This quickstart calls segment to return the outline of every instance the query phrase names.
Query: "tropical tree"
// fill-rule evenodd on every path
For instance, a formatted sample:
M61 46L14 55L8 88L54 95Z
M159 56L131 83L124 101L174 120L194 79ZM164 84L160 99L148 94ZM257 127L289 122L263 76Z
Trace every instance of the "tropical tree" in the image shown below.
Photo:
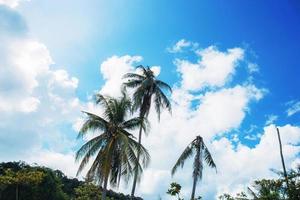
M6 170L5 170L4 174L0 176L0 185L3 186L14 185L15 187L15 199L18 200L19 198L19 186L22 185L37 185L42 182L45 176L45 174L41 171L21 170L17 172L12 171L14 170L8 169Z
M295 169L291 170L287 173L287 177L289 181L289 188L287 187L286 182L286 178L284 172L271 170L281 177L274 179L265 179L255 180L251 187L248 187L247 191L238 193L237 195L233 196L229 194L224 194L218 197L221 200L285 200L283 199L292 200L300 200L300 165Z
M89 131L98 132L96 136L84 144L76 153L76 161L82 159L78 170L77 175L81 172L91 159L91 158L95 158L90 168L87 173L87 177L89 180L93 180L101 185L103 189L101 199L106 200L107 186L109 180L110 185L114 187L119 185L122 176L126 182L131 176L135 168L142 170L142 167L146 167L149 162L149 155L146 149L140 144L136 142L132 134L128 132L142 126L143 130L146 130L147 126L144 120L143 121L138 117L127 119L127 116L131 108L131 102L125 93L123 93L123 97L118 99L98 94L96 97L96 103L102 105L104 112L103 117L89 112L83 112L88 116L81 128L78 137L84 137ZM137 155L138 149L141 160L142 163L138 162Z
M183 167L186 160L194 154L195 154L193 165L193 186L191 196L191 200L194 200L196 187L197 182L202 179L203 163L203 159L209 167L217 169L214 161L212 157L201 136L197 136L185 149L178 159L171 172L172 176L177 172L178 167Z
M158 80L149 66L147 68L141 65L136 68L141 69L142 73L141 74L135 73L128 73L124 75L124 78L128 80L122 84L127 88L131 88L134 89L133 98L133 109L139 112L139 116L141 120L141 122L138 139L138 143L141 144L143 127L142 122L147 119L151 106L152 101L153 101L156 111L158 115L158 119L160 119L161 109L164 108L168 109L171 113L171 104L167 97L162 90L166 90L172 92L171 87L166 83L160 80ZM141 173L137 168L135 171L131 195L134 196L136 185L138 178ZM137 162L140 158L140 150L138 150Z
M279 145L280 154L283 170L284 175L286 182L287 187L289 190L289 183L286 169L284 159L282 148L282 146L280 134L278 127L276 127L278 139Z
M175 182L172 182L170 185L170 187L167 192L167 194L171 195L172 196L176 196L178 200L182 200L184 199L180 197L181 185Z
M98 187L95 185L91 183L88 183L81 185L75 189L75 200L97 200L101 198L101 194Z

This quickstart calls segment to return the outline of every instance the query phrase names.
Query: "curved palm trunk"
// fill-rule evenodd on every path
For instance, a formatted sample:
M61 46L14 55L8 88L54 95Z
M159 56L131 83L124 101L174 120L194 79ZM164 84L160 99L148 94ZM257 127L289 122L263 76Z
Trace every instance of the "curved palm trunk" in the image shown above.
M289 190L289 184L286 170L285 163L282 150L282 146L280 134L279 130L276 126L277 131L278 141L279 141L280 153L282 165L285 179L286 181L287 187L288 192Z
M137 155L137 163L138 161L134 176L132 189L131 193L131 197L134 197L136 186L138 175L138 167L140 156L140 148L142 136L142 128L143 128L141 124L139 131L139 136L138 141L139 145ZM142 120L143 122L143 119Z
M194 200L195 196L196 187L197 181L197 177L194 177L193 184L192 192L191 196L191 200Z
M106 200L107 190L108 177L109 176L105 177L103 188L101 198L101 200Z
M194 168L193 177L194 178L193 182L193 186L191 196L191 200L194 200L195 196L196 187L198 176L197 170L198 171L200 170L196 168ZM199 147L195 146L197 147L196 150L195 160L194 162L198 163L200 162L199 157L200 159L200 141L197 141Z

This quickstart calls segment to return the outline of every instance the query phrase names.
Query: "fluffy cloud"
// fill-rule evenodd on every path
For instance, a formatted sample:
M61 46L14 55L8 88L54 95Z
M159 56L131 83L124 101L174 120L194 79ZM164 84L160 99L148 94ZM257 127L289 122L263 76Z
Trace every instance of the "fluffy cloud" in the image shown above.
M218 174L211 177L212 174L207 175L203 178L207 178L203 184L209 184L215 185L218 195L227 192L235 193L236 186L242 186L244 190L247 183L249 186L254 179L275 177L276 175L269 169L275 169L280 170L282 169L279 152L279 146L276 133L276 128L274 125L270 125L265 128L259 143L255 147L251 148L243 144L239 144L235 148L228 139L223 138L212 143L211 150L215 156L218 168ZM288 167L290 167L300 151L300 147L296 145L300 140L300 128L290 125L284 125L286 126L279 127L281 134L285 159ZM211 186L211 190L214 186ZM214 182L213 184L210 181Z
M25 39L16 39L18 40L13 40L5 47L1 50L7 53L2 60L1 66L0 81L0 91L1 89L0 98L0 111L21 111L28 112L36 110L39 103L39 100L35 97L32 96L34 90L38 85L37 77L43 74L47 73L48 67L52 62L49 54L45 46L35 41ZM31 107L33 109L27 109L27 107ZM21 96L24 98L17 98Z
M143 57L137 56L131 56L127 55L125 56L120 56L122 57L114 56L110 57L101 64L100 69L102 76L105 81L105 83L102 87L100 91L103 94L107 95L116 96L120 95L120 88L123 81L122 77L127 73L131 71L134 71L134 64L141 61Z
M278 152L273 149L278 145L274 125L265 126L263 133L255 133L256 139L260 139L255 147L250 147L240 142L239 135L233 135L234 142L229 132L240 127L250 110L252 103L261 100L265 94L265 90L256 86L253 82L227 86L245 54L242 48L234 48L222 51L212 46L197 52L198 60L195 64L189 60L176 59L174 62L181 79L175 84L173 93L170 97L173 108L172 116L166 112L162 112L161 121L158 122L154 110L150 113L151 131L148 137L143 139L143 143L149 150L152 156L151 166L145 172L137 192L149 200L161 195L164 199L168 199L165 193L169 184L173 179L183 184L183 195L188 196L191 189L191 163L187 163L184 168L172 179L169 173L172 166L182 151L196 135L202 135L218 166L218 174L211 170L205 169L203 181L196 190L200 194L205 194L205 199L212 199L217 195L223 192L235 192L231 188L242 188L256 178L274 176L268 169L273 168L280 169L280 162ZM47 47L37 40L30 38L26 35L26 26L21 18L15 24L12 19L16 19L8 14L5 19L0 14L0 25L8 22L7 30L0 30L0 67L0 154L1 160L23 160L33 162L62 170L70 176L74 176L78 166L74 163L75 135L71 127L78 131L82 123L79 110L87 110L101 115L102 110L90 102L83 104L76 95L76 91L79 81L65 70L57 66L53 69L54 62ZM142 60L141 56L113 56L105 60L100 66L100 71L105 81L99 92L118 97L123 75L128 72L137 72L134 66ZM299 147L295 145L300 142L300 128L289 125L280 127L285 157L288 167L296 164ZM176 44L174 50L179 51L185 48L194 46L191 42L184 40ZM4 2L13 6L20 1L2 1L0 3ZM155 75L159 75L160 67L154 66ZM9 11L13 16L17 16L15 12ZM129 188L121 190L128 192Z
M0 33L0 52L0 110L1 114L0 119L0 153L1 161L12 160L24 160L30 162L35 162L47 165L55 162L62 163L66 160L72 164L71 159L71 148L75 146L75 135L71 128L66 128L73 124L79 114L82 104L77 97L75 93L78 85L78 79L71 76L68 72L63 69L53 70L52 66L54 63L46 46L35 39L28 37L26 25L22 17L13 10L1 7L4 11L0 17L0 24L4 22L8 23Z
M71 177L75 177L79 165L75 163L74 162L75 159L74 154L70 153L62 153L53 151L45 150L39 150L38 152L34 152L33 155L28 155L26 161L30 163L37 163L40 165L47 166L53 169L58 169L65 173L67 172L67 175Z
M244 52L243 49L239 48L228 49L226 52L221 52L215 46L211 46L205 49L197 51L199 58L197 62L193 63L188 60L175 59L175 64L177 67L177 71L181 74L182 80L181 84L183 88L187 90L196 91L202 89L206 87L219 87L223 86L230 77L230 75L233 75L236 67L238 63L243 57Z
M228 89L224 89L214 92L208 92L201 97L196 99L197 101L201 101L196 108L185 104L181 105L175 104L172 97L173 105L173 109L172 116L167 113L163 113L160 123L158 123L154 111L150 114L151 128L152 127L148 137L144 139L144 144L150 151L152 157L151 170L153 174L156 169L158 172L167 171L170 173L171 168L180 154L190 141L191 142L197 134L203 136L207 144L211 147L210 141L214 141L214 137L218 135L222 137L225 133L238 128L242 122L249 109L248 107L250 102L259 100L263 96L263 92L257 89L253 89L254 86L242 86L238 85ZM187 162L186 166L175 178L181 183L183 183L187 196L189 193L191 188L190 180L191 168ZM159 188L151 192L155 193L159 193L163 195L168 185L172 180L170 176L164 176L163 181L159 181L160 187L156 187ZM146 178L142 180L140 191L142 194L145 189L142 185L146 185L147 181ZM185 93L186 99L193 98L193 95ZM174 93L178 93L176 89ZM211 192L212 195L216 193ZM214 153L213 155L217 157Z
M229 76L233 75L239 61L243 58L244 50L239 48L230 49L224 52L217 50L214 46L197 52L200 57L197 66L196 72L191 72L183 68L182 62L189 63L188 68L192 65L189 61L176 61L179 73L182 75L181 84L174 87L172 96L170 97L173 109L172 115L166 112L162 113L160 122L157 121L154 109L149 116L151 123L151 130L148 137L143 140L143 144L148 148L152 156L152 160L150 168L145 170L144 175L138 188L138 193L148 199L161 195L165 199L169 199L164 195L168 185L172 180L169 173L172 166L181 152L192 139L197 135L202 135L217 161L221 156L223 160L224 155L219 149L223 147L234 155L248 148L246 145L239 144L239 148L236 148L232 141L225 137L231 130L238 129L242 123L250 109L250 103L261 100L265 93L265 89L257 88L255 85L247 83L224 88L225 83L229 81ZM141 61L140 56L124 56L118 57L114 56L101 63L101 71L103 76L106 81L100 92L112 95L119 95L121 80L122 75L128 72L135 71L131 63ZM224 180L221 184L217 184L216 177L211 170L207 173L212 177L214 177L213 184L207 184L200 192L204 191L208 198L214 198L216 193L225 191L225 187L244 185L250 181L240 177L231 183L227 184ZM188 163L185 168L174 178L184 185L183 194L189 195L191 185L190 180L191 168ZM208 86L214 90L207 90L201 94L190 93L196 91ZM223 72L216 76L211 75L216 69ZM187 83L187 77L193 78L195 84ZM236 134L234 143L239 143L239 136ZM121 191L129 192L129 188L122 187ZM228 169L220 170L226 175ZM209 177L205 177L206 181L211 180ZM206 76L199 75L200 72L205 74ZM92 111L95 107L89 106ZM215 140L216 136L222 139ZM214 86L218 86L217 90Z
M141 62L143 57L139 56L134 56L126 55L124 56L113 56L107 59L101 63L100 67L100 71L102 76L105 81L104 85L100 88L100 93L106 95L114 96L116 97L121 95L121 86L124 81L123 76L127 73L131 72L132 73L141 73L140 69L136 69L137 63ZM152 66L150 67L153 72L157 77L160 73L160 66Z
M0 0L0 6L2 4L10 7L13 8L17 7L20 3L21 2L25 0ZM31 0L27 0L25 1L29 1Z

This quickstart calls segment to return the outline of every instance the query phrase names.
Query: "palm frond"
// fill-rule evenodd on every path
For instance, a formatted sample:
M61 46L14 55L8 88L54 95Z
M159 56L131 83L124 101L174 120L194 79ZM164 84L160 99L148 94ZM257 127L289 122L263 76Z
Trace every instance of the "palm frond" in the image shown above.
M150 155L147 150L144 146L138 143L138 142L131 138L127 139L129 140L129 144L130 146L136 154L136 156L139 151L140 155L140 160L142 164L142 165L144 168L148 167L148 166L150 162Z
M106 120L99 116L95 114L89 112L83 111L81 112L85 113L88 117L87 120L84 122L81 128L77 137L77 138L81 138L89 131L95 131L100 130L98 131L103 131L107 129L108 122Z
M104 134L101 135L96 137L86 143L76 152L75 159L77 161L83 157L83 158L80 164L79 168L77 172L77 176L80 173L89 161L95 154L97 151L101 151L101 147L106 143Z
M85 111L88 117L82 128L81 136L88 131L96 131L101 130L103 133L85 144L79 149L76 155L76 160L82 159L78 170L78 174L82 171L92 157L97 153L97 155L92 165L88 171L87 177L101 183L105 179L109 177L110 186L116 187L119 185L121 177L128 181L137 168L140 173L149 163L150 159L149 154L145 148L135 141L133 135L128 132L142 125L146 131L146 127L144 121L139 118L135 118L126 120L128 114L131 108L131 102L124 90L122 97L117 99L104 96L99 94L97 103L102 105L105 110L103 118L97 115ZM138 152L140 152L140 163L137 158Z
M145 79L145 77L139 74L135 73L126 73L123 77L123 79L128 79L128 78L136 80L141 80Z
M137 80L132 79L128 80L128 81L123 83L124 86L130 88L135 88L141 85L142 84L142 80Z
M104 149L101 149L98 153L86 175L88 179L88 180L92 180L99 183L101 186L104 179L105 175L102 170L103 169L103 165L105 156L103 155L104 153Z
M253 199L254 200L258 200L259 199L255 192L249 187L247 187L248 190L251 195L252 195Z
M140 65L135 68L137 69L141 69L144 76L145 75L147 74L147 69L142 65Z
M204 156L205 161L209 167L214 168L217 170L216 165L211 155L211 154L205 144L203 142Z
M156 90L156 95L158 95L160 97L162 106L163 106L170 112L172 111L171 104L169 100L162 91L158 88Z
M172 93L172 88L166 83L160 80L156 80L155 83L156 83L158 87L165 89L171 93Z
M92 157L96 150L98 150L97 148L101 147L105 141L105 134L101 134L100 136L95 137L87 142L83 145L82 145L80 149L76 152L75 159L77 161L87 154L91 154Z
M134 130L138 128L142 123L142 119L140 117L137 117L133 118L123 122L121 125L121 129L122 128L129 130Z
M102 105L104 109L105 118L111 119L113 116L112 109L111 111L111 106L112 100L115 100L111 97L102 95L103 94L96 94L95 96L95 100L96 104Z
M178 168L179 167L183 167L186 160L193 155L193 147L192 143L188 145L180 156L172 169L171 173L172 175L173 176L176 172Z

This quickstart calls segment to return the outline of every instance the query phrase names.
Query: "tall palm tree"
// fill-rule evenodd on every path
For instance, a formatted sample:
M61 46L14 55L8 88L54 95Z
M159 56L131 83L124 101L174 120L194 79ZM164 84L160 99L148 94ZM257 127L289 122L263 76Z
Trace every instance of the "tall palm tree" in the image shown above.
M140 170L148 165L150 157L146 149L142 145L135 141L133 135L128 132L137 128L142 124L142 128L146 130L146 125L145 121L141 122L141 119L138 117L127 120L127 116L131 108L131 102L124 93L121 99L116 99L98 94L96 97L96 103L101 105L104 109L103 117L89 112L83 112L88 116L82 127L77 137L83 137L90 131L99 133L93 138L84 144L76 153L76 161L82 159L78 170L77 175L83 170L91 159L95 158L90 168L87 173L87 178L97 182L103 187L101 200L106 200L107 185L109 180L111 186L118 186L122 176L127 182L137 167ZM138 150L142 162L140 163L137 158Z
M289 191L289 184L286 168L283 154L282 147L281 139L279 129L280 128L276 127L278 139L280 150L279 148L280 152L281 159L283 170L283 174L286 182L287 188L288 193Z
M217 169L216 168L216 166L210 153L204 142L202 137L201 136L197 136L185 149L181 155L172 169L171 173L173 177L176 172L179 166L182 168L183 167L186 160L194 154L195 154L193 165L194 166L193 173L193 186L191 196L191 200L194 200L195 196L196 185L198 181L202 179L203 163L203 159L209 167Z
M128 80L122 84L127 88L131 88L135 89L133 95L133 100L134 102L133 106L134 110L138 110L141 121L147 120L148 115L150 110L152 101L154 102L156 111L158 115L158 119L160 120L161 108L167 108L171 113L171 104L166 96L163 91L164 89L172 92L171 87L166 83L162 81L157 79L152 71L149 66L147 68L141 65L136 68L141 69L142 74L134 73L128 73L123 76ZM134 195L137 181L140 174L137 168L135 171L131 195L133 197ZM141 144L143 127L141 123L140 127L138 139L138 143ZM137 159L139 162L140 156L139 149Z

